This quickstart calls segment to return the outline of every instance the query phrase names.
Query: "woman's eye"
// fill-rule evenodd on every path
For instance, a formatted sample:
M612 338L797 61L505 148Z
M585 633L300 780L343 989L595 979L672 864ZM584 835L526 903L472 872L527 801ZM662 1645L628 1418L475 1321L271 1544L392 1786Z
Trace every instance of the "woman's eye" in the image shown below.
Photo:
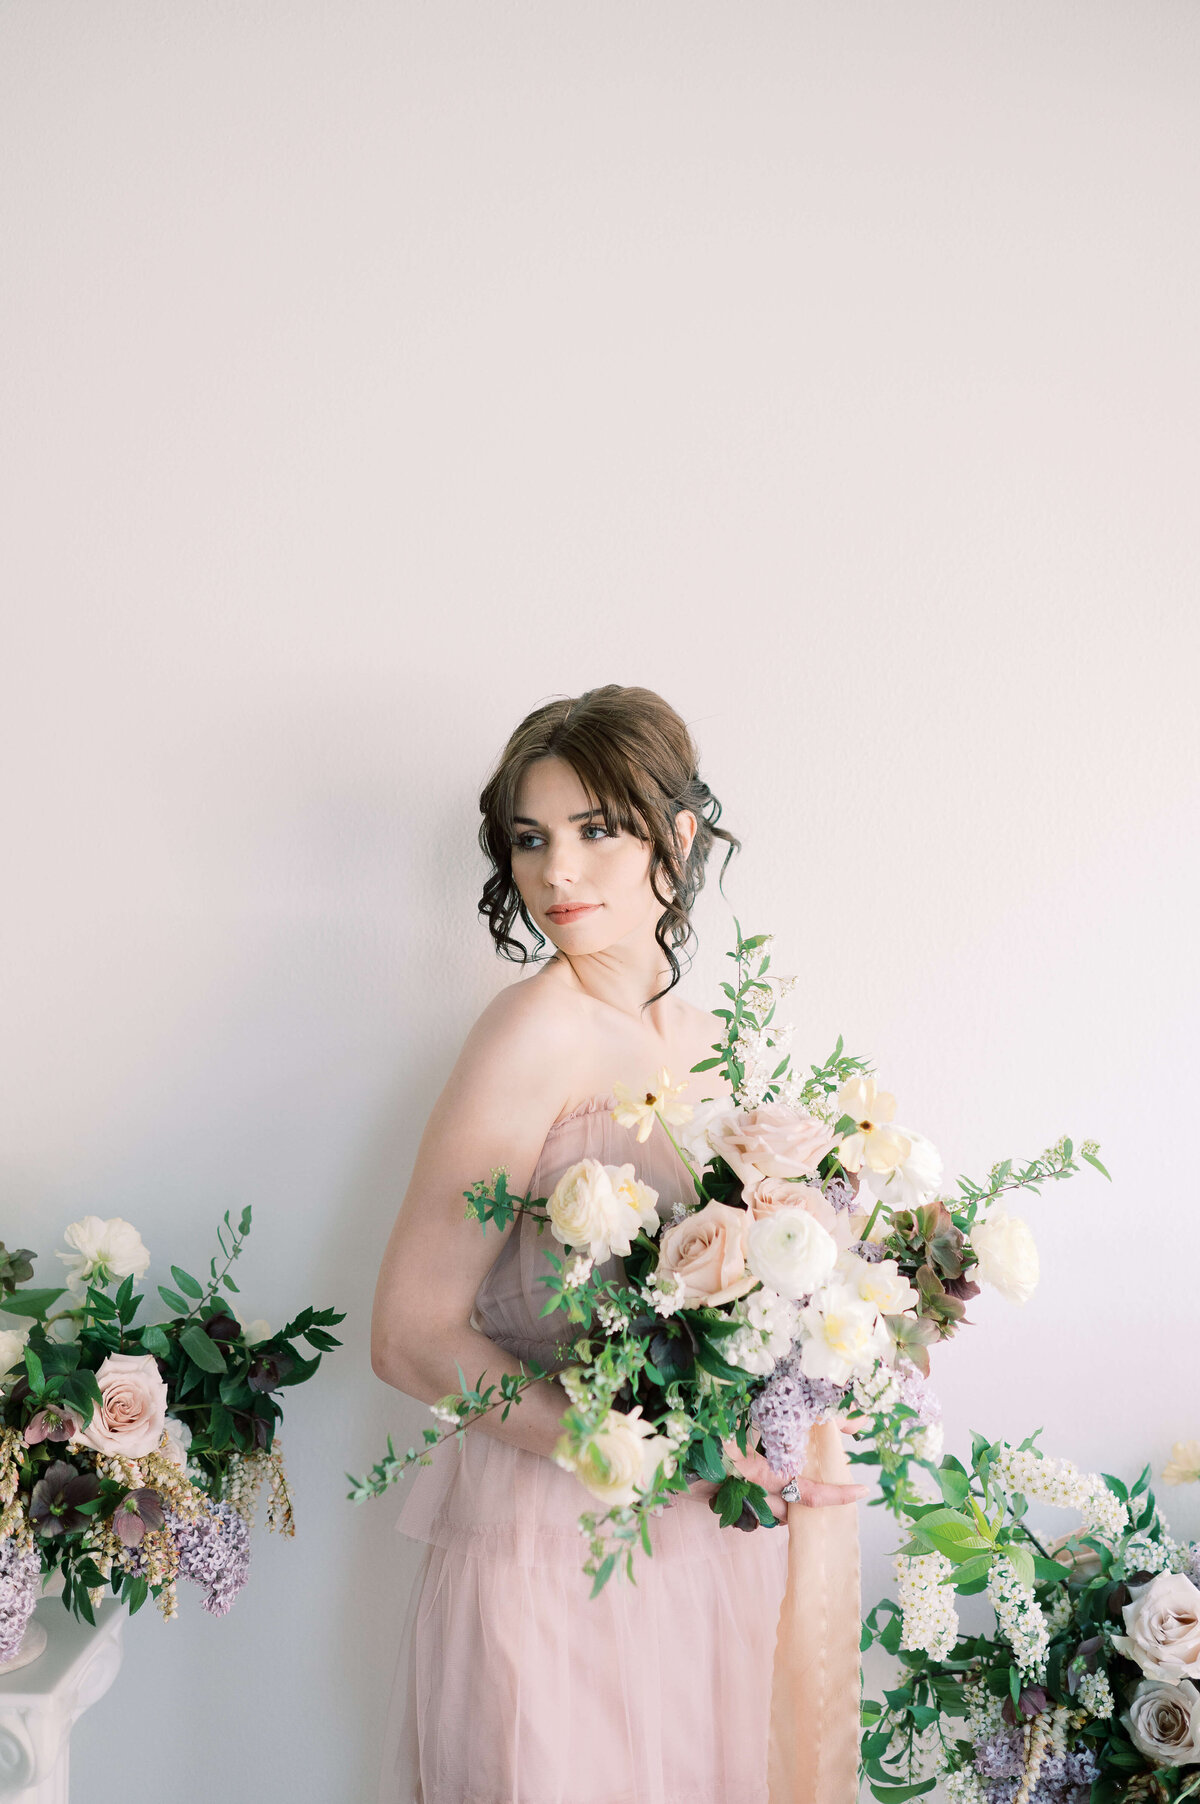
M518 850L525 850L536 849L536 844L540 843L539 836L531 834L522 834L514 838L512 842L512 848Z
M596 833L603 837L609 837L607 828L600 824L596 823L589 823L583 830L584 834L592 833Z

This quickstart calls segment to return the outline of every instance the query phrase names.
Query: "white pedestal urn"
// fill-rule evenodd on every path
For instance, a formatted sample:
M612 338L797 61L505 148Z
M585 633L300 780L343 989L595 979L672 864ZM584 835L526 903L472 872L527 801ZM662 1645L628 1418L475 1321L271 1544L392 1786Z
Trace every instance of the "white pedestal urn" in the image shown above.
M69 1743L72 1727L82 1713L103 1696L115 1679L123 1654L122 1633L127 1610L112 1593L96 1609L96 1627L81 1622L65 1610L58 1595L46 1595L39 1600L22 1645L22 1655L27 1654L35 1628L45 1633L44 1651L0 1675L0 1800L5 1804L69 1804Z

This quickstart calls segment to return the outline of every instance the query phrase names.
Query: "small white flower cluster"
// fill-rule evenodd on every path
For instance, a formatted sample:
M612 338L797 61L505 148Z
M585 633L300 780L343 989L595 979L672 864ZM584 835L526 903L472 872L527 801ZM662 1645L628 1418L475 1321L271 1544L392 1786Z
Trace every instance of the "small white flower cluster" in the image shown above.
M944 1425L940 1422L935 1422L915 1430L911 1436L910 1443L914 1456L936 1465L941 1460L944 1449Z
M955 1648L959 1627L953 1588L939 1583L952 1569L952 1562L940 1552L912 1557L898 1554L892 1558L903 1616L900 1646L905 1649L922 1649L935 1659L947 1659Z
M989 1804L990 1794L972 1766L943 1777L942 1789L949 1804Z
M618 1303L602 1300L595 1303L595 1314L602 1327L609 1333L617 1333L623 1331L628 1325L630 1318L628 1312Z
M852 1395L856 1406L861 1413L868 1415L890 1411L900 1399L901 1391L899 1375L894 1367L881 1362L873 1372L863 1375L856 1375L852 1383Z
M1114 1700L1107 1676L1102 1669L1083 1675L1078 1686L1076 1697L1079 1707L1091 1717L1106 1720L1112 1717L1114 1709Z
M727 1362L759 1375L768 1375L791 1350L800 1315L799 1304L762 1285L758 1290L737 1301L730 1312L731 1317L744 1325L722 1341L721 1354Z
M1083 1518L1085 1530L1107 1540L1117 1540L1127 1525L1127 1507L1108 1489L1100 1475L1080 1472L1071 1462L1040 1455L1033 1449L1018 1450L1004 1444L994 1465L995 1471L1010 1491L1019 1492L1031 1501L1040 1501L1053 1506L1078 1510Z
M965 1716L966 1722L964 1738L977 1745L997 1734L1006 1727L1003 1716L1003 1700L990 1693L981 1682L964 1687Z
M429 1405L430 1410L436 1419L450 1425L457 1425L460 1420L459 1410L449 1405L445 1399L440 1399Z
M734 1055L744 1072L737 1090L739 1106L744 1109L755 1109L763 1103L776 1071L788 1052L793 1033L791 1025L778 1027L773 1024L769 1028L752 1030L743 1028L734 1042ZM761 1003L761 1012L766 1013L772 1004L767 999ZM752 1008L760 1002L756 995L752 1000ZM763 979L762 986L766 987L768 980Z
M1069 1625L1073 1612L1071 1598L1066 1585L1059 1585L1050 1604L1043 1609L1048 1636L1052 1639Z
M1024 1682L1043 1676L1049 1645L1049 1639L1044 1618L1033 1591L1022 1582L1008 1557L1000 1552L992 1563L987 1582L987 1593L995 1612L1000 1630L1013 1648L1019 1673Z
M588 1279L592 1271L594 1262L591 1258L583 1254L577 1254L571 1264L564 1269L563 1276L564 1289L576 1289L581 1287Z
M1187 1550L1168 1536L1156 1541L1147 1533L1133 1535L1126 1545L1124 1555L1126 1573L1142 1571L1153 1573L1168 1571L1180 1572L1186 1567Z
M642 1292L644 1298L660 1316L668 1317L683 1306L686 1293L686 1283L683 1277L677 1274L656 1271L652 1274Z

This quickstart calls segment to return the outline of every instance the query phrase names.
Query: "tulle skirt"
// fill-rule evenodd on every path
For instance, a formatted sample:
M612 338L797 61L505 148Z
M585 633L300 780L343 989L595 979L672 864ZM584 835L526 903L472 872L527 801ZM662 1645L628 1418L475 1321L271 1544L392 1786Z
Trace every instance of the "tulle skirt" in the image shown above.
M408 1604L386 1726L378 1804L767 1804L766 1760L776 1631L787 1578L788 1537L785 1528L722 1529L706 1502L684 1497L650 1521L651 1557L637 1544L632 1583L620 1563L595 1600L582 1566L588 1548L577 1521L591 1500L577 1480L552 1462L475 1429L435 1447L430 1466L418 1468L396 1528L427 1545Z

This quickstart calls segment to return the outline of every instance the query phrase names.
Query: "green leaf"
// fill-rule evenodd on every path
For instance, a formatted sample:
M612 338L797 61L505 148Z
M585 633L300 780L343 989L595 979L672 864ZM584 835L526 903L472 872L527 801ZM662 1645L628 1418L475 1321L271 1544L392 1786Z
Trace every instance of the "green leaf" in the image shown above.
M221 1281L229 1291L240 1294L239 1288L228 1273L224 1273L222 1277Z
M33 1348L27 1345L24 1350L24 1361L32 1390L39 1397L45 1389L45 1376L40 1358ZM14 1485L16 1481L14 1476Z
M699 1073L712 1069L718 1066L722 1063L722 1059L719 1055L711 1058L704 1060L690 1068L692 1072Z
M988 1552L974 1555L958 1564L942 1582L953 1586L956 1591L962 1586L971 1584L988 1573L992 1564L992 1552Z
M3 1312L20 1316L41 1317L65 1294L64 1288L26 1289L15 1290L3 1298Z
M202 1285L188 1273L177 1266L172 1265L170 1269L173 1277L180 1290L193 1299L199 1298L204 1294Z
M959 1461L953 1456L948 1455L942 1461L937 1474L938 1480L946 1504L952 1508L959 1509L970 1494L971 1478Z
M158 1290L161 1297L168 1307L178 1314L186 1315L188 1311L188 1306L184 1298L166 1287L159 1285Z
M604 1586L613 1569L616 1557L615 1553L609 1553L602 1562L597 1571L590 1596L594 1598Z
M141 1342L143 1350L164 1359L170 1352L170 1343L162 1327L156 1324L148 1326L141 1331Z
M933 1790L937 1782L934 1777L927 1780L909 1785L881 1785L873 1781L869 1781L872 1796L882 1804L903 1804L903 1801L923 1795Z
M224 1373L227 1369L224 1355L218 1345L195 1323L191 1323L180 1336L180 1344L192 1360L201 1370L211 1373Z
M1032 1589L1036 1581L1034 1558L1032 1551L1026 1546L1015 1544L1009 1544L1003 1550L1016 1571L1018 1577L1023 1584Z
M1111 1182L1111 1175L1099 1159L1089 1152L1083 1152L1083 1158L1094 1167Z

